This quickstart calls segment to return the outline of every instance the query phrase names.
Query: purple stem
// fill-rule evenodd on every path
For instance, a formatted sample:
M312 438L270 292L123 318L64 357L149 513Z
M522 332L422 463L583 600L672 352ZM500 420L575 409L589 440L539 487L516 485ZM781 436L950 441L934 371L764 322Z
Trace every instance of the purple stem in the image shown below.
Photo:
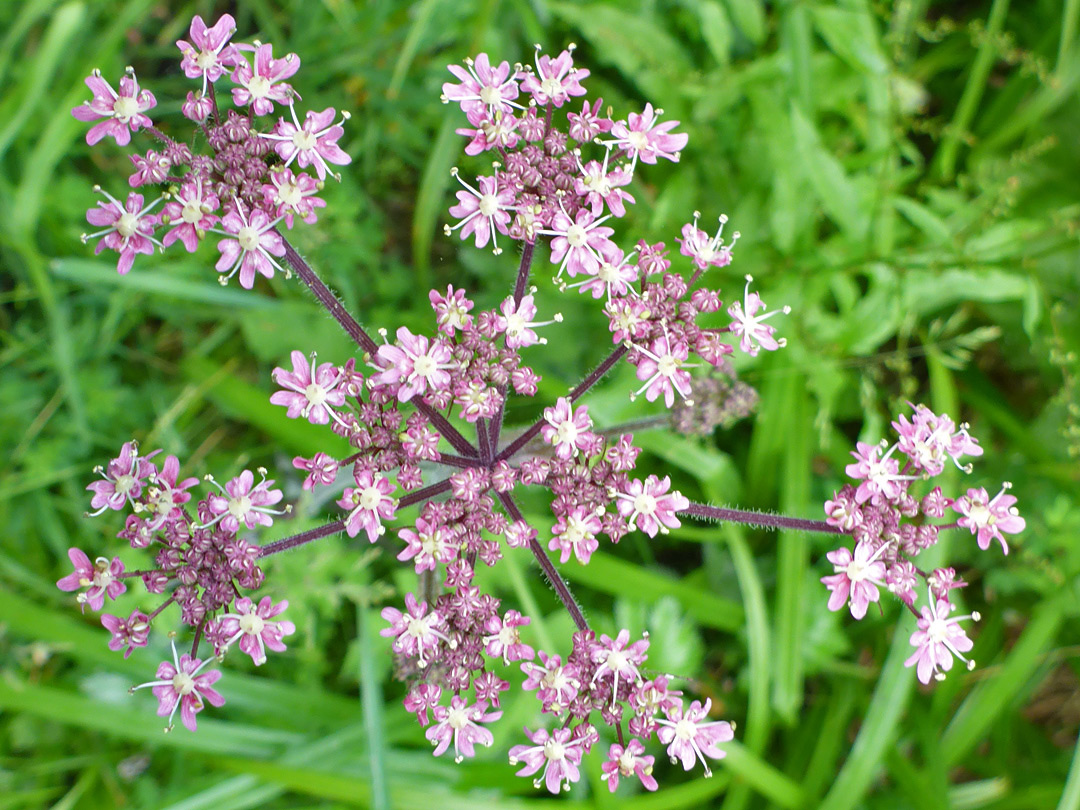
M331 523L261 546L258 556L260 558L295 548L318 539L340 533L345 530L345 520L341 519Z
M405 495L398 501L398 508L403 508L428 500L433 497L449 490L451 487L449 480L444 480Z
M376 355L379 346L345 308L332 292L298 253L285 237L278 232L282 239L285 247L285 259L322 305L338 322L360 348L370 355ZM420 412L425 415L443 437L447 439L457 452L465 456L478 457L478 451L445 417L422 401L417 400L414 404Z
M836 534L847 534L844 531L823 521L789 517L753 511L724 508L691 502L686 509L680 510L680 514L724 522L731 522L777 530L795 530Z
M528 284L535 247L535 243L526 241L524 244L517 275L512 295L516 307L520 304ZM489 424L488 442L491 448L497 448L502 429L505 412L505 398L507 391L507 386L503 385L500 389L503 400Z
M576 387L568 395L568 399L572 402L577 400L600 380L628 351L624 345L619 347L613 352ZM495 461L508 459L523 447L540 432L546 422L542 416L538 421L513 440L495 456Z
M584 632L590 629L581 609L574 598L569 588L542 547L537 539L534 537L530 539L529 547L549 582L559 598L568 611L575 625L579 630ZM523 516L516 504L509 493L497 493L497 497L513 520L524 520Z

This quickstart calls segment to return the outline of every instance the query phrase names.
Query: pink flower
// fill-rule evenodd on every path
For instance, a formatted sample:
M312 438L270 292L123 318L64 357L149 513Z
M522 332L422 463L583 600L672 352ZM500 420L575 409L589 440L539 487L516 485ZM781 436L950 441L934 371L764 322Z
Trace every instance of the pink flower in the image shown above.
M590 652L591 661L598 666L591 680L612 679L612 707L614 707L619 695L620 678L624 685L631 686L641 681L641 677L638 667L646 661L649 642L647 637L628 645L630 632L626 629L621 629L616 638L612 639L605 634L601 636L599 641L594 643Z
M135 647L142 647L147 645L150 625L150 618L144 613L136 609L125 621L111 614L103 614L101 618L102 625L113 635L108 644L110 650L117 651L126 646L124 653L124 659L128 658Z
M588 414L588 406L580 406L575 413L569 400L565 397L559 397L555 406L544 409L544 418L546 423L541 430L544 440L555 447L557 456L561 459L568 460L576 456L583 447L593 423Z
M434 289L429 292L429 300L433 309L436 313L439 330L451 337L458 331L465 329L471 325L473 318L468 314L474 307L473 301L467 298L464 291L448 285L445 297Z
M515 610L509 610L502 619L494 615L486 622L484 629L486 634L482 640L487 654L491 656L502 657L504 664L533 658L534 654L533 648L521 641L519 628L531 624L531 619Z
M457 364L452 362L451 348L439 338L433 342L423 336L413 335L407 327L400 327L396 332L397 340L396 345L384 344L378 348L376 364L382 371L373 378L376 383L395 391L399 401L406 402L416 395L430 391L434 393L448 388L451 378L448 371L457 368Z
M551 241L551 262L559 264L557 277L561 277L564 270L572 277L580 273L596 275L599 269L599 251L611 243L609 238L614 232L612 228L600 226L612 215L605 216L598 219L586 208L582 207L577 212L573 220L563 209L555 213L550 230L542 230L537 233L554 237Z
M61 590L68 592L83 589L87 589L76 597L76 601L84 608L88 604L94 611L102 609L106 597L113 600L126 591L126 587L121 578L124 572L124 565L118 557L111 560L99 556L92 565L87 555L79 549L73 547L67 552L74 569L73 573L57 581L56 586Z
M316 485L328 486L334 482L339 466L338 461L323 452L318 452L310 460L299 456L293 458L293 466L308 473L302 485L304 490L313 490Z
M550 735L546 729L540 728L534 733L525 728L525 735L534 745L516 745L509 750L510 765L524 764L522 768L515 773L520 776L529 776L543 768L543 776L534 780L534 786L538 788L542 782L552 794L557 794L562 790L569 790L570 784L580 779L579 767L582 756L581 739L571 739L572 731L568 728L558 728Z
M347 112L343 112L341 121L334 123L336 111L331 106L320 112L308 111L302 126L297 118L294 104L290 103L289 108L294 123L289 123L280 117L273 133L264 134L260 136L277 142L274 148L287 167L295 160L300 168L314 166L320 180L325 180L328 173L340 181L340 176L330 171L327 164L344 165L351 163L351 157L338 146L337 142L344 133L342 125L350 116Z
M637 738L631 738L625 748L615 743L610 746L607 760L602 765L603 778L607 780L611 793L616 791L620 777L636 776L647 790L654 791L659 787L652 774L654 761L654 756L644 754L645 748Z
M222 219L222 225L226 234L236 237L219 240L217 248L222 253L214 268L220 273L229 273L221 279L223 284L239 271L240 285L246 289L252 289L256 272L271 279L275 269L283 270L272 257L283 257L286 251L282 238L274 229L279 220L272 220L262 209L254 209L246 217L239 202L238 202Z
M981 456L984 452L976 440L969 435L967 425L958 427L947 415L938 416L923 405L913 405L914 412L910 423L905 415L900 415L892 424L899 434L899 448L919 468L925 470L931 475L937 475L943 471L946 458L951 458L958 468L963 469L958 460L960 455Z
M683 341L673 341L666 335L653 342L651 351L635 344L633 348L642 355L637 365L637 378L646 382L630 397L632 399L644 392L648 401L655 401L662 393L666 407L673 405L676 392L685 400L691 395L691 376L684 368L689 355L689 346Z
M1012 485L1006 481L994 499L990 499L986 490L982 488L969 488L965 496L958 498L953 504L953 508L963 516L956 521L958 526L969 528L972 534L977 534L977 541L980 548L986 550L994 539L999 540L1004 554L1008 554L1008 547L1003 533L1015 534L1025 530L1026 522L1019 514L1014 505L1017 501L1016 497L1005 493Z
M267 595L256 606L251 599L246 597L237 599L234 605L234 611L221 616L219 630L222 635L228 638L226 647L238 640L240 650L251 657L256 666L263 664L266 660L266 648L279 652L285 651L286 647L281 638L295 633L295 625L289 620L271 621L288 607L288 600L283 600L275 606Z
M396 499L389 497L395 486L387 477L365 469L354 473L357 488L345 488L342 499L337 502L342 508L351 510L346 520L346 533L353 538L363 529L366 533L370 542L374 543L386 530L381 521L392 519L397 507Z
M581 175L574 180L574 192L584 198L584 202L591 207L593 216L599 216L605 204L615 217L623 217L626 211L624 201L635 203L634 198L627 192L623 191L621 187L629 184L633 175L621 166L609 170L608 165L610 154L610 148L605 154L603 163L594 160L582 166L578 160Z
M550 104L560 108L572 96L581 96L587 92L579 83L590 75L590 70L573 67L572 48L563 51L554 59L547 55L540 55L538 47L535 56L536 72L528 71L520 71L516 76L522 80L521 89L532 94L534 100L541 107Z
M696 699L684 713L682 703L665 711L666 717L655 720L660 727L657 732L659 740L668 747L667 752L672 762L681 761L684 770L690 771L697 760L703 764L706 778L712 775L705 758L722 759L726 753L718 747L720 743L731 741L734 737L733 726L725 721L707 721L712 701L707 699L704 706Z
M581 143L591 141L599 134L609 132L613 125L612 120L601 116L602 99L597 98L591 106L587 100L583 103L582 113L571 112L567 114L569 126L568 133L571 138Z
M283 512L268 509L283 498L282 490L270 490L274 482L265 478L265 469L259 469L263 479L256 485L251 471L245 470L241 475L230 480L222 489L223 495L211 494L208 499L209 511L216 517L203 528L218 523L225 532L238 533L241 522L248 529L254 529L257 525L270 526L274 523L271 515L277 515Z
M833 611L839 610L850 601L851 616L860 621L865 615L870 602L879 602L878 586L885 586L885 565L876 558L888 547L885 543L872 553L868 543L863 542L856 545L854 555L846 546L827 553L827 559L834 564L835 574L821 578L831 592L828 608Z
M146 504L147 509L153 517L148 524L149 530L157 530L170 521L183 517L181 506L191 500L191 493L185 491L198 483L198 478L190 477L178 482L179 470L179 462L175 456L170 455L166 459L160 471L150 479L152 484L147 493Z
M410 690L402 702L406 710L416 715L419 723L424 727L428 724L427 711L437 706L441 697L442 689L436 684L419 683Z
M680 243L680 253L691 258L699 271L705 271L709 266L724 267L732 262L732 250L740 235L739 232L735 232L731 242L725 246L722 241L723 230L728 218L725 214L719 217L719 228L711 239L706 232L698 228L699 212L694 211L694 222L683 225Z
M614 296L637 295L637 291L631 286L638 280L638 269L614 243L608 242L598 250L598 265L596 274L584 280L567 285L567 289L578 288L582 293L590 291L596 300L606 294L608 301Z
M426 730L426 737L435 747L433 753L437 757L443 754L453 741L455 762L461 762L466 757L474 756L476 743L489 748L494 742L493 733L477 724L494 722L502 716L502 711L487 712L487 703L481 700L470 708L465 698L455 695L451 700L450 709L439 705L432 707L435 724Z
M460 80L459 84L448 82L443 84L443 102L455 101L459 103L463 111L467 113L478 111L493 115L497 112L511 112L514 106L521 106L510 103L519 96L519 90L515 75L511 76L510 62L504 61L493 68L486 53L479 53L475 60L470 58L465 60L465 68L453 64L448 66L449 71Z
M728 313L733 319L729 328L732 333L740 338L740 350L755 357L761 348L772 352L786 345L786 338L777 339L773 337L776 328L763 322L778 313L789 314L792 309L788 306L771 312L765 313L765 306L756 292L750 293L749 288L753 276L747 275L743 303L736 301L728 309ZM759 311L765 314L758 315Z
M94 470L105 479L93 482L85 488L92 491L91 508L96 510L91 516L99 515L107 509L120 510L129 504L134 508L136 500L140 497L145 480L156 474L157 468L149 459L158 454L160 450L152 452L148 456L138 457L138 444L133 441L123 444L118 457L110 461L105 468L98 467Z
M689 501L678 490L668 493L671 483L669 475L661 479L654 475L650 475L645 482L635 479L629 483L628 491L616 493L618 511L626 518L631 529L637 528L643 531L651 537L655 537L658 532L667 533L669 529L682 526L675 513L689 507Z
M856 502L861 505L872 498L881 497L890 501L897 499L903 490L904 484L908 477L900 475L897 461L891 457L895 446L882 458L878 458L882 449L881 445L872 445L862 442L857 442L857 450L851 453L857 460L855 464L846 465L845 473L852 478L862 480L855 492Z
M119 252L118 274L125 275L131 270L136 254L152 254L157 241L153 236L154 229L159 223L159 216L149 212L165 198L161 197L144 207L143 196L135 192L130 192L124 205L102 189L95 187L109 202L97 202L98 207L88 210L86 217L90 224L103 230L80 236L84 244L90 239L101 238L95 248L95 256L107 248Z
M414 595L410 593L405 596L406 613L392 607L385 607L380 614L391 626L380 631L381 636L394 639L392 646L393 651L399 655L418 658L418 666L422 668L427 665L429 656L436 651L440 643L450 643L445 634L446 630L444 619L438 611L434 610L427 614L427 602L418 603Z
M449 209L449 215L462 219L454 226L443 226L447 236L454 230L461 229L460 238L465 239L471 234L475 234L475 246L482 249L490 240L493 245L493 252L497 255L502 251L497 245L496 233L507 234L516 195L515 189L509 184L501 184L497 173L491 177L481 176L477 178L478 189L463 181L455 167L451 172L465 188L455 194L460 202Z
M203 187L201 178L197 177L194 181L185 182L163 209L163 224L172 226L162 239L164 247L168 247L178 240L182 242L188 252L193 252L197 249L199 241L218 220L215 213L220 205L218 197Z
M159 701L158 716L168 716L167 731L173 729L173 719L179 707L183 725L193 733L196 729L196 714L204 708L204 700L217 707L223 706L225 698L212 687L222 674L219 670L201 672L205 667L216 659L212 657L202 661L186 654L177 658L176 646L173 641L173 662L161 662L156 673L157 680L137 685L131 691L152 686L152 692Z
M470 138L464 149L466 155L474 156L493 149L514 149L520 141L518 131L521 121L511 114L498 111L490 115L485 107L465 113L470 126L455 129L457 134Z
M245 58L239 58L231 80L240 86L232 89L234 103L238 106L251 105L254 115L265 115L273 112L273 101L282 104L290 104L294 95L293 87L283 81L294 75L300 67L300 59L294 52L281 59L272 58L272 44L262 44L255 49L254 60L254 70Z
M668 121L661 124L658 123L662 111L653 109L652 105L647 103L641 114L631 113L626 121L616 121L611 130L613 140L604 142L620 147L632 160L630 172L632 172L639 158L644 163L655 164L659 156L675 162L679 161L679 153L688 143L688 135L684 133L671 133L670 130L679 125L679 121Z
M112 137L120 147L129 145L131 133L154 124L144 113L157 105L152 92L140 88L133 69L128 68L125 76L120 81L118 94L102 76L99 70L94 70L85 82L93 94L93 98L72 110L72 116L81 121L88 122L102 118L106 119L93 126L86 135L88 145L94 145L107 136Z
M171 159L150 148L145 155L130 155L130 159L137 170L128 178L129 185L133 188L148 184L155 184L164 182L172 165Z
M530 320L537 314L533 294L523 296L519 304L515 305L513 297L509 295L500 306L501 317L497 318L496 329L506 334L506 346L510 349L517 349L532 345L547 343L546 338L540 338L534 330L535 327L548 325L562 321L562 314L556 313L550 321L538 322Z
M952 668L954 656L964 662L969 670L974 668L974 662L965 658L963 653L970 651L974 645L958 622L966 619L979 620L979 614L974 612L968 616L948 617L954 606L945 600L934 600L931 594L931 605L922 607L917 630L912 634L910 643L918 649L905 662L905 666L917 665L917 676L922 683L928 684L931 678L943 680L946 672Z
M294 175L290 169L279 168L270 173L271 183L262 185L264 203L272 208L276 217L284 220L287 228L292 228L295 215L308 225L317 221L316 208L326 207L326 201L316 196L321 190L321 184L308 174L302 172Z
M457 557L459 545L453 532L446 526L429 522L422 517L417 517L415 529L401 529L398 533L399 537L406 542L407 546L396 558L402 561L413 560L415 571L419 574L426 570L434 571L439 563L448 563Z
M183 55L181 67L186 77L193 79L201 77L203 81L202 94L206 95L208 82L215 82L226 72L226 68L235 67L241 59L235 47L228 44L236 28L235 20L231 15L225 14L211 27L207 27L201 16L196 15L192 21L189 34L192 43L180 39L175 43Z
M280 367L275 368L273 372L274 381L284 389L273 394L270 399L271 404L286 406L288 418L303 417L313 424L327 424L332 417L337 421L341 420L332 409L344 405L345 393L338 387L342 376L341 370L330 362L316 366L316 355L312 353L310 365L303 353L294 350L290 355L294 371L289 372Z
M538 655L543 666L530 662L521 663L522 672L528 677L522 685L523 690L537 690L537 697L543 705L544 711L558 715L562 713L578 695L581 685L577 666L569 663L564 665L559 655L548 656L544 651L539 651Z
M602 531L602 522L595 512L580 505L572 507L570 514L560 517L553 529L554 535L548 544L549 551L560 550L560 562L566 564L572 553L581 564L588 564L591 554L598 549L596 534Z

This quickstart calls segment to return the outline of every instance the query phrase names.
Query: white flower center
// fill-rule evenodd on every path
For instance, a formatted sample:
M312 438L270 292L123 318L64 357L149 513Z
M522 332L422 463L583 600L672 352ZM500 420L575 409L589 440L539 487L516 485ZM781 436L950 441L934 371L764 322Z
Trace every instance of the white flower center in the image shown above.
M935 643L942 643L948 638L948 624L944 619L936 618L930 622L926 632L931 641Z
M129 238L137 232L138 216L139 215L126 211L117 220L115 226L116 231L124 238Z
M295 147L300 151L307 151L315 149L317 142L317 138L315 134L304 129L300 129L294 134L292 140Z
M567 240L570 246L574 248L578 248L584 246L587 241L587 233L584 227L575 223L568 228L567 235Z
M560 761L565 759L566 747L561 743L554 739L549 739L544 744L544 754L547 760L552 761Z
M193 677L187 673L177 672L172 681L172 687L177 694L182 697L187 695L194 691L195 687L195 682Z
M373 511L377 508L383 497L381 491L375 486L370 486L362 489L359 500L359 504L363 510Z
M255 636L259 635L263 632L266 623L264 619L257 614L253 613L249 613L241 616L239 620L240 629L246 634Z
M194 225L200 222L204 218L199 199L192 199L184 202L181 214L181 218L184 223Z
M630 131L626 138L627 141L633 149L639 152L649 148L649 141L647 136L644 132L636 131Z
M557 427L558 444L575 444L578 438L579 432L575 423L567 419Z
M269 94L272 86L270 80L265 77L260 75L255 75L247 85L248 90L254 100L264 98Z
M549 77L542 80L540 84L541 92L550 97L555 97L561 94L563 90L562 82L558 79L553 77Z
M670 354L666 354L661 356L657 364L658 372L665 377L673 377L680 366L680 362L677 358Z
M243 519L252 508L252 501L247 495L243 495L229 500L228 507L228 512L237 519Z
M622 651L611 651L608 655L606 662L608 669L614 671L622 671L627 667L628 661L625 655Z
M414 362L413 369L415 375L426 378L430 377L437 369L437 363L433 358L426 354L417 357Z
M501 94L498 87L488 85L481 88L480 95L480 100L487 105L494 105L501 102Z
M114 101L114 117L122 123L128 123L132 117L138 113L138 102L135 97L121 96Z
M294 183L290 182L285 182L277 189L277 199L278 203L295 209L303 199L303 194L299 187Z
M218 60L216 51L203 50L198 53L194 60L197 66L205 72L217 65Z
M845 570L845 574L852 583L858 582L867 577L867 566L863 563L853 559L847 566Z
M689 720L684 718L675 723L675 734L680 740L688 742L694 739L697 729L695 724Z
M125 474L117 477L114 483L115 492L121 495L126 495L135 486L136 480L133 476Z
M996 520L986 504L980 503L973 503L968 513L968 517L976 526L980 527L992 525Z
M313 382L306 387L304 393L309 402L314 406L322 405L326 401L327 395L327 391L322 387Z
M651 515L656 511L658 504L655 497L648 493L643 493L636 496L633 502L634 510L640 514L647 515Z
M240 228L237 234L237 239L242 249L246 252L250 252L256 250L259 246L260 237L258 231L249 225Z
M496 195L488 193L483 195L479 199L479 209L481 214L485 217L492 217L499 209L499 202Z
M509 335L516 337L527 328L527 321L519 314L515 313L506 317L507 326L506 330Z
M447 722L455 731L459 731L471 722L465 709L461 708L451 708L447 717Z

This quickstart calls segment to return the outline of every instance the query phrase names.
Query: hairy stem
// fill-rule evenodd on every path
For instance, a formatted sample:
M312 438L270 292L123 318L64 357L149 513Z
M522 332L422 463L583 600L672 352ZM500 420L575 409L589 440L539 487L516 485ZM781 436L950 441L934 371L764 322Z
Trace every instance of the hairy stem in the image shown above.
M345 331L363 351L374 356L378 350L378 345L341 303L336 296L318 276L282 234L285 250L285 259L301 280L312 292L321 305L335 318ZM425 415L442 436L446 438L458 453L466 456L477 457L478 451L443 415L420 400L415 400L414 403L418 410Z
M345 523L344 518L304 532L261 546L258 556L260 558L295 548L321 538L337 534L345 530Z
M847 534L842 530L823 521L789 517L754 511L717 507L692 502L686 509L681 510L680 514L712 520L737 523L776 530L795 530L835 534Z
M541 568L545 576L561 601L566 608L579 631L586 631L590 629L581 609L574 598L569 588L542 547L536 537L530 539L530 549ZM509 493L497 493L497 497L504 507L512 520L524 520L522 513L513 500Z
M625 346L620 346L601 363L577 386L568 394L568 398L571 402L575 401L590 389L626 354L627 350ZM546 422L542 416L534 424L519 435L495 456L495 461L508 459L516 453L541 431L542 427Z

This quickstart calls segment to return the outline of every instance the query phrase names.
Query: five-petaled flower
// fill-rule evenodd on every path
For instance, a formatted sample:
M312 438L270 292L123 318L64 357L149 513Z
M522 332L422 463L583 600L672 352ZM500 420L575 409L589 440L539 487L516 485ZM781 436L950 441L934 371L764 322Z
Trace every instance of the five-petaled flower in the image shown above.
M107 136L113 138L120 147L130 144L131 133L153 125L146 112L156 106L156 99L150 91L140 88L133 69L128 67L124 76L119 80L119 93L102 77L100 71L94 70L85 82L93 94L93 98L72 110L72 115L78 120L88 122L105 118L91 128L86 135L87 144L94 145Z
M979 547L984 550L988 549L992 541L996 539L1000 544L1004 553L1008 554L1008 546L1004 534L1015 534L1024 530L1027 522L1019 514L1015 507L1018 498L1006 493L1011 486L1007 481L998 494L991 499L985 488L969 488L966 494L953 502L953 508L963 516L956 521L959 526L970 529L972 534L976 534Z
M721 759L726 755L719 745L734 739L734 726L726 721L708 721L711 699L707 699L703 706L698 700L693 701L685 712L681 701L665 711L665 718L657 718L660 728L656 732L661 742L668 746L667 753L672 763L680 761L685 771L692 770L696 761L700 761L707 777L712 775L706 758Z
M172 644L173 662L163 661L157 669L156 680L134 686L130 691L150 687L159 702L157 716L168 716L167 732L173 728L173 719L179 707L183 725L193 733L196 729L196 714L205 707L204 700L214 706L221 707L226 699L212 687L222 674L220 670L202 671L216 659L212 657L202 660L185 654L178 657L174 640Z
M542 784L553 794L558 794L562 789L569 790L570 784L579 781L582 755L580 740L571 738L572 733L570 728L560 728L551 733L542 727L532 733L525 727L525 734L533 745L520 744L510 748L509 759L511 765L523 764L517 775L524 776L532 775L542 768L544 774L533 781L537 788Z
M392 519L397 507L397 500L389 496L394 490L394 485L386 476L364 469L354 472L355 488L347 487L338 503L343 509L350 510L345 522L346 531L350 537L355 537L362 529L366 532L370 542L374 543L386 531L382 521Z
M974 668L974 661L965 658L964 654L972 649L973 643L958 622L966 619L979 620L980 616L976 611L964 616L949 617L954 606L944 599L934 599L931 593L930 605L922 607L916 630L909 641L917 649L905 662L905 666L916 665L918 679L926 685L932 677L938 680L944 679L945 673L952 668L954 657L963 661L969 670Z
M266 648L280 653L287 648L282 639L295 632L294 622L280 619L274 621L288 606L288 600L283 600L275 605L267 595L256 604L249 598L245 597L235 600L233 612L222 614L217 635L225 639L226 647L237 641L240 650L251 657L256 667L266 662Z

